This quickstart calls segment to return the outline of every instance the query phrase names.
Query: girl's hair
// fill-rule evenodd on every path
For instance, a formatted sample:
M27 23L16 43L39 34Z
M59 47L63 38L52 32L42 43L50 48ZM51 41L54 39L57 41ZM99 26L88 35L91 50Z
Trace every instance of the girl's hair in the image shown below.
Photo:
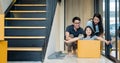
M95 13L93 17L94 20L94 16L95 17L99 18L98 26L99 30L99 34L103 33L103 25L101 15L99 13ZM96 31L95 25L93 20L92 22L93 24L94 31Z
M94 32L92 28L90 26L86 26L84 32L86 33L83 34L85 39L87 36L86 32L87 28L91 28L90 29L92 32L90 36L93 37L94 36Z

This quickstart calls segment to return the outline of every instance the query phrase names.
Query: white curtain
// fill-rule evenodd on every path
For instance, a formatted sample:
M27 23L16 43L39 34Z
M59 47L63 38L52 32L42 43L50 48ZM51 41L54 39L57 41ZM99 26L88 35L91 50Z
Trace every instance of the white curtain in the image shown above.
M89 18L90 19L93 15L94 11L94 0L66 0L66 9L65 7L66 13L65 19L66 21L66 26L70 25L72 22L72 18L76 16L77 16L81 18L81 26L84 27L86 26L86 20L87 22Z

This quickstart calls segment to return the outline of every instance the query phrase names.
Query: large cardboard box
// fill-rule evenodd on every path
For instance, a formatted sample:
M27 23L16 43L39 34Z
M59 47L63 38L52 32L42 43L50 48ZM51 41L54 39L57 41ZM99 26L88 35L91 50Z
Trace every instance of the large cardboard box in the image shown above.
M7 63L7 41L0 41L0 63Z
M100 58L101 55L99 54L101 54L100 49L100 41L96 40L78 40L77 48L78 46L77 54L79 58Z

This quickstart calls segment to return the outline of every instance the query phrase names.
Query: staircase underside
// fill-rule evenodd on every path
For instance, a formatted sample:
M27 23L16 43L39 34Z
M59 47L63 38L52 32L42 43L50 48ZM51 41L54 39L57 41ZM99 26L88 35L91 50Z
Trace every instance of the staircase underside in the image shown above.
M47 43L45 43L46 38L47 26L49 24L46 24L47 20L46 15L47 11L46 9L47 5L46 4L46 0L16 0L15 4L12 7L5 17L5 40L8 40L8 61L42 61L44 54L43 56L44 51L43 51L45 46L43 46Z

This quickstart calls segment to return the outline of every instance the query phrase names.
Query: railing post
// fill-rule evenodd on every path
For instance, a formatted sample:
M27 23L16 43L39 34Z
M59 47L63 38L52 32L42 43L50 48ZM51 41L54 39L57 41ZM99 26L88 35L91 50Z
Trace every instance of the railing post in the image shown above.
M110 23L110 14L109 16L110 12L110 1L109 0L105 0L105 26L106 24L105 31L105 38L106 40L110 40L110 30L109 32L110 29L110 25L109 27ZM108 45L105 44L105 56L108 57L110 56L110 51Z
M50 34L53 21L54 16L57 3L57 0L46 0L47 8L46 6L47 14L46 13L47 17L46 15L47 20L46 24L47 24L46 37L45 42L43 48L44 48L42 54L43 54L42 57L42 63L44 60L45 56L48 44Z

